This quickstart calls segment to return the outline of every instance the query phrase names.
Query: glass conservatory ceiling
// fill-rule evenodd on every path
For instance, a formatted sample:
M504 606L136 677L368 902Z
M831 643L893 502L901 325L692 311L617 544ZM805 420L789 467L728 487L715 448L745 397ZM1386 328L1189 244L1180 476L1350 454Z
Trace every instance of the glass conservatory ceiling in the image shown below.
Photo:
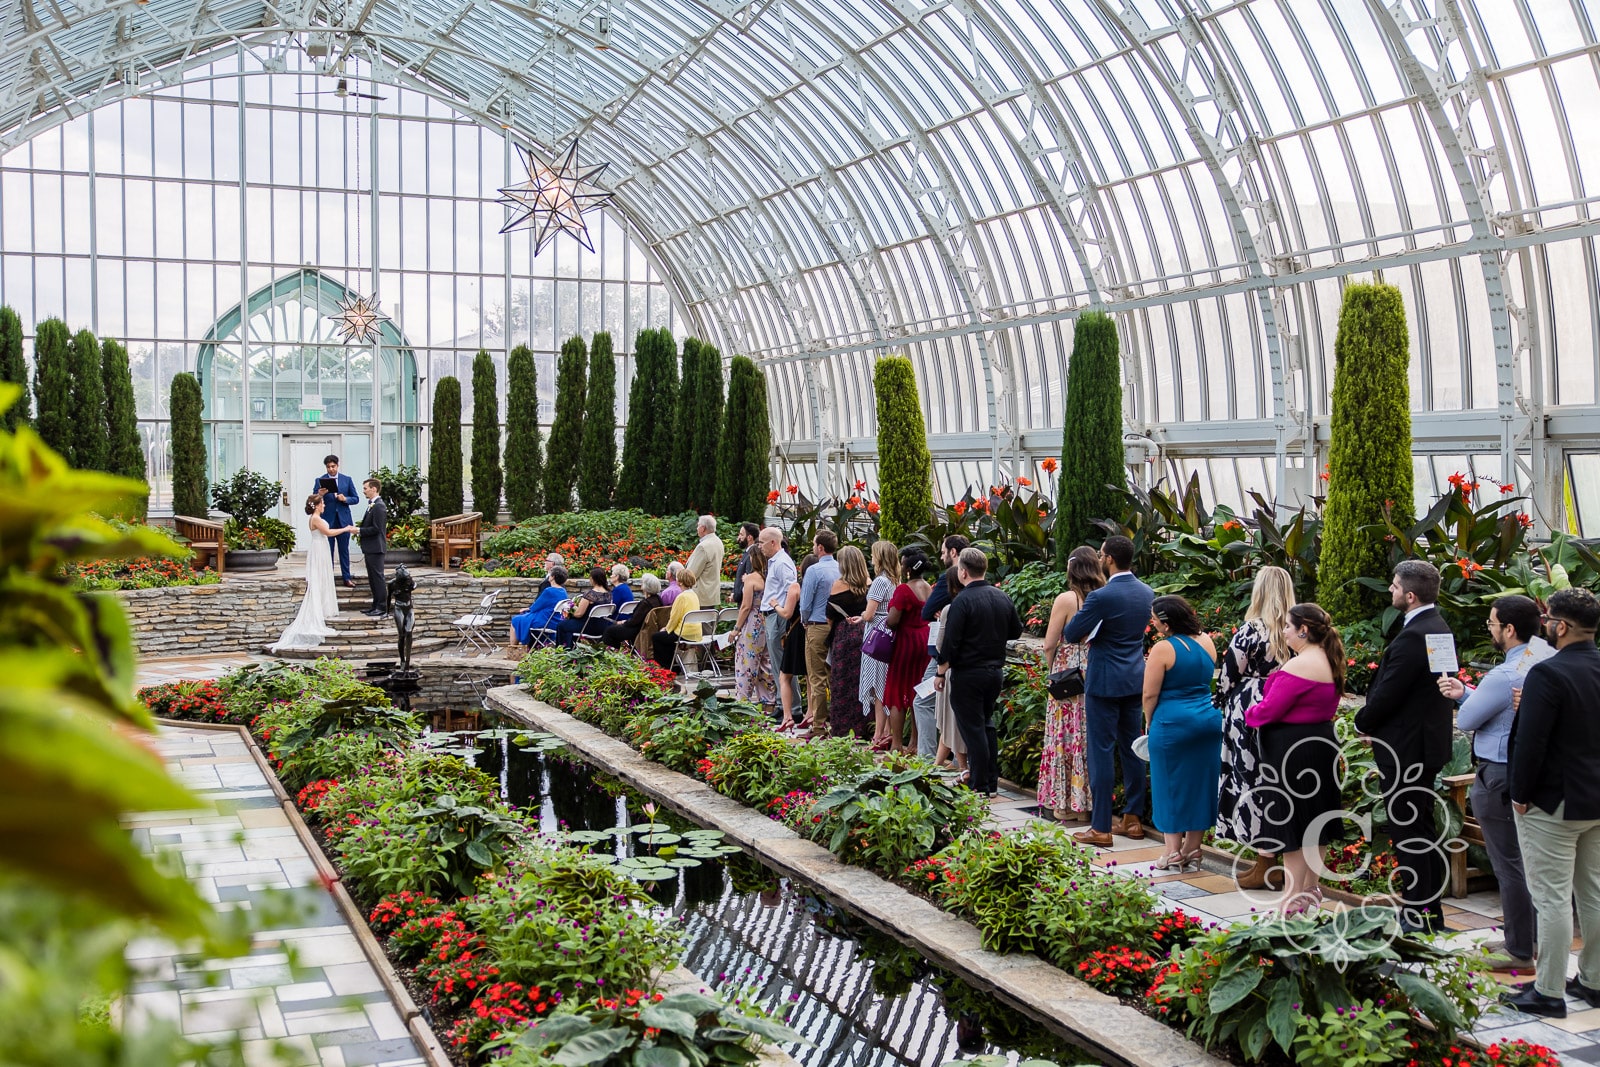
M872 453L871 359L898 350L917 361L935 452L1009 468L1055 452L1072 316L1092 306L1117 312L1124 342L1129 427L1174 454L1270 455L1268 491L1315 488L1341 278L1378 272L1405 291L1413 340L1412 395L1419 451L1497 454L1519 484L1532 478L1558 507L1561 444L1595 434L1597 334L1592 184L1600 180L1600 87L1595 12L1579 0L723 0L244 2L238 0L5 0L0 76L0 150L105 100L170 83L220 50L241 50L250 69L283 70L292 54L359 78L419 88L553 156L579 136L583 163L610 162L603 180L675 285L702 335L767 362L780 457L825 469Z

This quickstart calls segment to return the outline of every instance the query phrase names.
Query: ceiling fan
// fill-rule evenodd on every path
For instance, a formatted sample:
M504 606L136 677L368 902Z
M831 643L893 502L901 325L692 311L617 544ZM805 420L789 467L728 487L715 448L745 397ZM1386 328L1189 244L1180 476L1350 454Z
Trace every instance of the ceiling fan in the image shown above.
M334 90L312 91L300 91L296 95L333 95L343 98L357 98L377 100L383 101L386 97L375 94L352 91L349 86L349 79L342 77L336 80L336 86Z

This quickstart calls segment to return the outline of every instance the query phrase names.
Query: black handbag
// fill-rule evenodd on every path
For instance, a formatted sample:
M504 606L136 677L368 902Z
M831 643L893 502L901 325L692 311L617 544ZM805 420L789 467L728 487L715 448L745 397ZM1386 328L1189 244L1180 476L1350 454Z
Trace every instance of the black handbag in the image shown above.
M1047 677L1047 689L1051 697L1060 700L1072 699L1085 693L1085 677L1081 667L1072 667L1052 673Z

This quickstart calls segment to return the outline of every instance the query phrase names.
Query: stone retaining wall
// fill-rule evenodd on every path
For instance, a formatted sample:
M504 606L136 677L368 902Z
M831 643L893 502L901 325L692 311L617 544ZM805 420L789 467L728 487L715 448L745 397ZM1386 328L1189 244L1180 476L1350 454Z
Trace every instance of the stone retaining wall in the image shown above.
M306 586L303 578L264 577L259 579L229 578L216 585L171 587L100 594L119 596L127 610L138 652L146 657L258 651L275 639L295 617ZM451 621L474 610L486 591L505 587L494 611L497 626L507 622L512 614L525 610L535 597L537 578L477 578L465 575L422 574L413 597L417 637L457 637ZM365 581L360 583L361 607L366 607Z

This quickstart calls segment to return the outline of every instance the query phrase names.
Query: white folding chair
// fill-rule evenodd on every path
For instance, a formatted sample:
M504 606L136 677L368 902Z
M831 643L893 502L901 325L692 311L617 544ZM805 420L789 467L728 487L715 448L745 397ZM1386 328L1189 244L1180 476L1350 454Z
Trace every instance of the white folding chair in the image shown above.
M484 595L475 611L454 620L452 624L457 630L460 636L453 653L458 656L466 656L475 649L478 656L492 654L497 650L490 630L493 614L493 607L505 587L501 587Z
M617 621L629 618L638 606L639 601L636 599L624 602L620 605L615 606L615 616Z
M531 630L529 636L530 648L552 647L556 644L557 628L557 623L569 613L573 605L571 598L559 603L549 617L545 626Z
M729 606L719 609L715 628L718 635L730 633L735 629L740 609L736 606ZM726 658L730 673L732 672L735 643L731 641L726 648L713 648L713 655L720 654Z
M578 640L589 641L596 641L600 639L605 627L603 626L596 630L591 631L590 625L591 621L610 619L617 610L614 604L607 603L599 605L591 606L584 617L584 628L577 634Z
M680 637L675 650L675 667L686 676L691 673L684 651L689 648L697 649L708 662L709 671L704 671L719 679L723 674L714 654L716 639L715 631L718 614L717 609L698 609L685 614L682 621L684 627L697 624L701 627L702 637L694 641L686 641Z

